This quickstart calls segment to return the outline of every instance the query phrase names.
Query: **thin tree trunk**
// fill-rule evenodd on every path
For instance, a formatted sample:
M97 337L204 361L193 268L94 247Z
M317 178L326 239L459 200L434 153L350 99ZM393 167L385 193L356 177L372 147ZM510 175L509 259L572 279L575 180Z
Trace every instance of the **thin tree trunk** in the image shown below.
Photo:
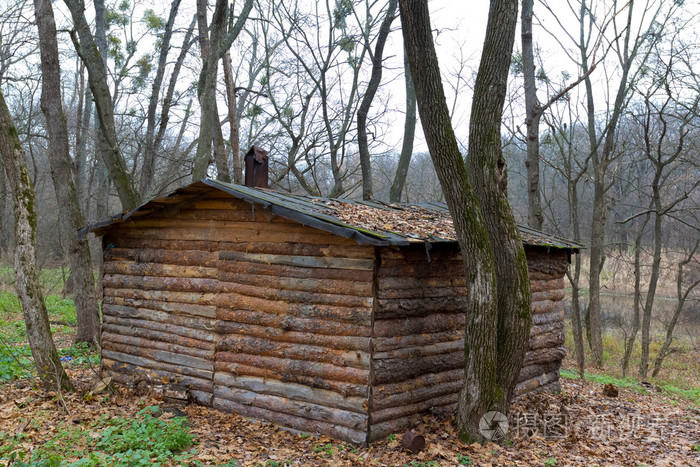
M638 333L640 328L641 292L641 253L642 247L641 243L644 231L650 216L646 215L644 220L640 226L638 226L637 233L634 244L634 296L632 329L625 343L625 350L621 364L623 377L627 376L629 363L636 339Z
M380 27L377 37L374 52L372 56L372 71L368 85L358 110L357 117L358 146L362 175L363 200L371 200L373 196L371 163L369 149L366 125L369 111L377 91L381 82L383 65L383 55L384 47L390 31L391 25L395 17L397 0L389 0L385 17ZM367 43L365 47L369 50L371 44Z
M212 144L216 136L215 125L220 128L216 98L216 89L218 62L219 60L218 53L221 43L226 20L227 8L227 0L217 0L209 34L206 33L208 29L206 16L207 0L197 0L197 12L200 48L203 64L198 84L198 96L200 104L200 127L199 136L193 169L193 180L197 181L207 177L208 168L212 158Z
M406 97L406 113L404 125L403 141L396 172L393 182L390 189L390 203L396 203L400 202L412 156L413 150L415 131L417 120L416 95L407 55L404 48L404 70Z
M416 89L418 107L427 143L451 214L462 253L468 291L467 296L465 342L465 381L460 396L457 419L462 438L469 441L482 439L479 429L479 420L487 410L507 408L505 402L506 391L499 391L497 335L498 323L498 302L495 257L479 201L472 185L452 128L433 41L427 0L399 0L404 41ZM487 32L487 45L484 50L484 58L503 53L492 45ZM490 29L499 19L492 8L500 2L493 2L489 22ZM500 137L496 143L500 148Z
M528 217L528 226L541 231L543 223L543 217L539 184L540 173L539 166L540 162L539 149L539 128L542 112L536 94L535 67L534 60L532 26L534 0L523 0L522 4L521 25L522 56L523 62L524 91L526 107L526 142L527 154L525 164L527 169Z
M36 18L39 35L39 43L41 54L42 86L41 107L45 117L49 138L48 156L58 205L61 234L65 240L70 259L77 319L77 328L76 342L87 342L99 349L100 338L100 320L89 248L87 240L78 238L78 230L84 226L78 195L73 182L67 126L60 93L61 85L61 77L55 21L52 6L50 0L34 0Z
M700 286L700 278L696 279L685 291L682 290L683 282L683 269L693 258L700 247L700 240L699 238L685 259L678 264L678 269L676 281L677 303L671 320L667 328L665 341L656 357L652 374L653 377L657 377L660 371L663 362L668 353L673 340L673 335L676 325L684 306L685 302L690 294L696 287Z
M173 0L171 4L170 13L161 38L161 45L158 64L152 87L147 114L147 127L145 139L145 145L144 158L139 185L139 192L141 197L148 197L149 190L152 185L155 172L155 166L156 152L158 148L155 144L156 113L160 95L160 90L163 82L174 22L178 11L181 0Z
M80 0L64 0L71 13L77 35L71 34L76 49L88 71L88 79L95 103L100 124L100 129L106 143L106 150L100 153L112 179L124 210L131 210L140 204L140 197L134 187L132 178L120 151L117 138L112 97L108 86L105 66L100 52L93 37L85 16L84 3ZM95 2L96 9L100 2Z
M27 169L24 152L20 144L16 128L13 122L3 96L0 91L0 153L14 200L15 234L15 257L14 261L15 287L22 304L28 340L37 372L44 388L48 390L72 390L72 385L62 366L51 334L48 316L39 282L39 275L36 266L36 230L37 220L35 206L34 188Z
M243 166L240 148L239 121L237 98L230 54L231 53L227 50L222 59L223 63L224 75L226 90L228 101L228 113L230 129L230 142L232 155L234 183L239 184L243 184Z

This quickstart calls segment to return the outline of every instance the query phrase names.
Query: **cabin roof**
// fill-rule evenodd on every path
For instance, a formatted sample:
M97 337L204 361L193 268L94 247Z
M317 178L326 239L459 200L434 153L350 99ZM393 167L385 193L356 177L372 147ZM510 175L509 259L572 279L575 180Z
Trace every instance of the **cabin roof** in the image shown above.
M450 214L445 203L433 203L387 204L383 202L317 197L279 193L273 190L236 185L211 179L205 179L178 189L164 197L151 200L132 210L99 221L80 230L81 237L92 231L101 236L108 231L109 227L127 220L145 217L157 211L170 211L174 214L209 194L215 188L247 202L269 208L273 214L347 238L354 238L358 243L380 246L404 246L416 243L456 243L456 237ZM581 244L519 225L524 244L529 245L576 251L585 247Z

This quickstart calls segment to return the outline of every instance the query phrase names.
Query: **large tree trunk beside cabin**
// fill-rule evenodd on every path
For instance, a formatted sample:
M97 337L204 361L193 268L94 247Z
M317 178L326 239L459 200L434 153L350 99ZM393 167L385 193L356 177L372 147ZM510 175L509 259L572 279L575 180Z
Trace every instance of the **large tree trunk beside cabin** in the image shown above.
M416 95L407 55L404 48L404 69L406 100L406 111L402 146L395 176L390 189L390 203L400 203L412 156L414 141L415 131L417 120Z
M504 394L498 389L496 370L498 357L496 348L497 316L496 275L494 253L476 194L473 189L452 128L446 101L432 35L427 1L415 0L399 0L404 41L414 81L421 120L428 145L455 227L458 241L462 252L468 292L465 307L466 320L465 331L465 382L460 395L457 419L462 438L480 441L479 421L485 412L502 405Z
M68 390L72 389L71 383L63 368L51 334L48 316L39 282L39 276L36 265L36 226L37 220L35 208L34 188L27 169L24 152L20 144L17 132L2 94L0 92L0 154L12 193L14 204L15 230L15 257L14 261L15 287L22 305L28 340L36 369L45 390L55 390L62 388Z
M490 10L482 56L475 84L470 123L467 165L469 174L479 200L495 256L498 310L497 350L498 356L497 387L504 392L501 409L506 414L526 351L529 337L531 317L530 298L530 285L527 262L521 237L508 201L507 186L507 167L503 157L500 130L508 77L517 21L518 0L492 0Z
M77 319L77 328L76 342L87 342L99 349L100 329L99 309L95 295L95 287L89 248L87 240L78 238L78 230L84 226L84 222L76 189L73 180L67 125L62 105L61 93L61 78L55 22L52 6L50 0L34 0L35 13L39 35L39 43L41 54L42 84L41 107L45 117L49 137L48 146L48 155L54 187L58 204L60 229L66 244L70 259Z

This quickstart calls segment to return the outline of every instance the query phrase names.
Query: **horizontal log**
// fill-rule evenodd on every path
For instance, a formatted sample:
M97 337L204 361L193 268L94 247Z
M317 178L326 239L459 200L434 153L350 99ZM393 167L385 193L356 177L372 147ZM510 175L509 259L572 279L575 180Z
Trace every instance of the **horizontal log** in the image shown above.
M105 296L126 298L140 300L154 300L182 304L216 305L219 294L215 293L185 292L154 290L146 290L138 288L123 288L105 287L103 292Z
M349 280L365 282L371 282L373 279L373 271L369 270L357 270L314 268L287 266L272 264L254 263L243 261L220 261L219 268L222 272L245 274L253 274L269 276L277 276L295 278L327 279L340 280Z
M423 414L413 414L408 416L390 420L380 423L370 425L368 439L369 443L385 438L390 435L404 432L418 425L421 421Z
M110 296L104 296L103 303L107 304L123 306L134 308L142 308L181 315L196 316L206 318L216 318L216 305L199 305L188 303L184 303L168 302L160 300L146 300L130 298Z
M196 330L213 331L215 320L210 318L185 316L172 313L146 309L103 303L103 315L132 319L138 319L170 324Z
M174 336L178 336L213 343L215 339L214 332L192 329L186 327L175 325L171 323L161 323L152 321L126 318L124 317L116 317L108 315L103 315L103 328L107 329L106 325L115 326L115 332L119 332L122 327L130 327L136 329L152 330L170 334Z
M301 344L311 342L321 346L334 348L339 350L369 352L370 350L370 339L369 335L364 337L335 335L335 334L328 335L320 334L316 332L299 332L253 324L240 323L223 320L216 321L215 330L222 339L231 334L245 335L253 337L269 339L278 342L284 342Z
M258 311L240 310L224 308L220 308L218 312L220 320L231 321L238 323L265 326L290 331L295 331L305 333L315 333L334 336L337 335L344 336L371 337L371 326L358 323L324 320L317 318L300 318L296 317L291 314L277 314Z
M563 326L562 331L558 332L547 333L533 336L529 340L529 349L534 350L538 349L547 348L557 347L563 345L564 343Z
M187 344L187 342L182 342L183 345L152 338L144 338L127 335L113 333L108 331L101 334L101 343L103 348L117 349L109 343L121 344L128 347L159 350L181 355L185 355L207 360L213 361L214 353L214 349L207 350L198 348Z
M425 245L419 245L400 248L386 247L381 247L380 252L383 264L392 265L391 261L395 260L402 263L411 262L424 262L429 264L433 262L443 262L451 260L462 263L462 258L457 245L434 246L426 253Z
M281 264L279 265L313 268L338 269L367 270L373 270L374 266L374 259L329 257L327 256L305 256L283 255L244 252L238 251L221 251L219 255L220 260L231 261L243 261L255 263L272 264Z
M352 244L344 245L302 242L297 243L281 242L243 242L237 243L225 242L221 244L221 251L239 252L243 252L251 254L262 254L304 256L327 257L371 260L374 261L375 257L374 247L365 245Z
M437 373L428 373L406 381L398 382L392 382L373 386L373 398L376 400L395 400L395 398L404 396L408 393L421 390L425 388L430 388L447 383L458 382L462 382L464 378L464 368Z
M539 325L535 325L531 326L530 333L530 337L540 336L544 334L549 334L554 333L558 335L561 334L563 335L564 328L564 324L561 320L556 322Z
M270 288L253 286L228 282L219 282L219 290L225 297L231 294L236 294L240 296L246 296L291 303L308 304L326 305L346 307L373 307L373 298L370 296L360 296L336 294L320 293L290 290L278 290ZM232 301L224 298L219 303L229 303Z
M361 431L367 429L368 419L367 415L324 406L320 404L304 401L297 401L291 398L257 393L241 389L231 388L219 385L214 385L214 400L222 399L238 403L238 404L266 409L278 413L283 413L292 416L302 416L307 419L321 421Z
M190 395L196 398L197 401L206 405L211 405L211 400L213 396L213 385L212 381L183 375L176 375L163 371L146 368L124 363L109 359L103 359L103 376L112 376L114 381L125 386L132 388L141 381L145 381L148 385L153 387L172 383L183 384L190 388Z
M542 301L532 302L532 314L535 315L539 314L550 313L559 309L563 307L562 303L558 299L557 301L545 300L540 300Z
M248 273L244 273L221 271L218 275L218 279L225 282L277 290L282 291L293 291L369 297L372 295L372 281L356 281L350 278L339 280L328 278L300 278L286 277L282 275L256 275Z
M462 275L460 276L444 277L416 276L394 277L379 277L377 282L380 290L424 289L447 288L466 288L466 277Z
M122 224L120 228L139 229L191 229L224 231L229 232L286 233L299 235L308 233L317 234L333 235L318 229L312 228L296 222L268 222L263 219L238 221L202 219L196 220L184 218L179 216L173 217L163 217L159 218L149 216L147 217L133 218L133 221Z
M424 259L419 262L408 262L400 259L394 260L387 260L382 258L381 266L378 268L377 275L380 278L401 277L405 276L410 277L422 278L426 277L441 278L453 278L457 276L465 277L464 266L461 260L449 260L451 259L436 260L429 262Z
M514 390L514 395L519 396L532 392L536 390L540 387L542 387L553 382L558 381L559 377L559 370L547 374L538 376L529 380L523 381L517 384Z
M410 387L410 382L406 382L407 388L405 392L390 395L382 394L373 394L371 406L373 411L396 407L400 407L452 394L459 394L463 384L462 378L455 381L449 381L428 386L412 389Z
M113 227L110 233L110 238L127 235L133 238L150 239L200 241L227 242L296 242L319 243L337 245L357 245L356 241L308 227L300 232L283 232L269 231L265 229L256 230L250 229L229 229L209 228L203 225L191 228L179 227L162 227L134 228L123 224Z
M565 289L565 282L563 277L561 278L554 279L548 280L531 280L531 293L553 290Z
M531 350L527 352L524 358L523 367L531 365L541 364L554 361L562 361L566 354L566 349L562 346L559 347Z
M402 348L386 351L379 352L375 351L373 358L374 360L393 359L404 359L413 360L429 356L436 355L447 354L456 351L464 351L464 340L461 338L456 340L431 344L416 346L409 346Z
M560 361L554 361L541 364L536 364L525 366L521 369L518 376L516 380L518 383L529 380L536 377L554 372L559 370L561 363Z
M426 316L433 313L449 313L454 312L461 313L466 310L467 300L465 296L446 296L448 297L423 298L377 299L377 305L376 319L383 319L407 317L420 316Z
M282 397L304 402L313 402L324 406L362 414L366 414L366 397L346 397L335 391L326 390L295 383L257 377L245 376L238 376L217 372L214 376L214 381L216 385L245 390L258 394Z
M436 397L422 401L379 410L373 410L371 413L372 424L378 424L385 421L392 420L412 415L412 414L421 413L426 411L433 407L437 407L454 404L458 402L459 396L459 392L454 392L449 394Z
M552 311L538 314L533 313L532 318L532 325L539 325L556 322L564 322L564 312L563 308L559 308Z
M175 278L201 278L216 279L218 275L218 269L213 267L204 267L181 264L176 265L153 263L146 263L123 261L110 261L104 263L104 274L126 275L137 276L149 276Z
M454 286L455 287L443 288L425 288L403 289L383 289L379 288L377 292L377 298L382 299L416 299L449 297L462 296L466 296L467 288Z
M135 248L123 247L115 247L106 249L104 253L105 267L109 264L113 262L129 261L139 263L153 263L173 265L187 265L213 268L217 266L218 262L217 244L210 245L206 248L212 251L201 251L198 249L188 249L191 245L186 242L178 242L178 245L172 245L172 249L165 249L157 248L161 245L149 245L145 244Z
M218 261L218 252L222 247L222 243L216 241L171 239L167 240L156 238L150 239L130 236L128 232L119 232L118 235L109 233L104 236L105 244L110 245L105 251L105 258L109 258L112 250L115 250L119 254L119 249L130 249L136 251L142 250L147 255L153 251L153 258L157 258L159 254L163 254L163 260L158 262L164 262L174 264L174 260L170 259L170 253L176 253L182 251L195 252L200 252L209 255ZM148 256L142 256L144 261L148 260ZM203 261L200 265L207 265Z
M105 322L102 327L102 333L109 333L120 336L142 338L140 339L177 344L195 350L201 350L207 352L213 352L215 347L213 334L208 334L209 341L189 337L169 332L128 325L122 325ZM159 325L159 323L154 324Z
M216 346L217 352L233 352L261 356L268 356L277 358L319 362L368 370L370 365L370 357L368 352L338 350L334 348L319 346L312 340L304 344L296 343L277 342L272 340L238 335L229 334L224 337L220 337Z
M237 377L244 376L263 378L267 380L276 380L285 383L294 383L307 386L313 388L336 392L344 397L359 397L366 398L369 392L367 381L363 384L348 383L343 381L327 380L302 374L296 374L285 371L274 370L269 368L252 366L222 361L215 361L214 367L216 375L226 374Z
M282 381L293 380L289 376L285 377L284 375L304 376L343 382L361 384L367 384L369 377L369 371L365 369L346 367L314 361L245 354L232 352L217 352L215 358L217 362L224 362L269 369L276 373L283 375Z
M218 319L239 321L241 313L250 313L263 312L278 315L277 319L295 317L320 320L345 322L367 327L371 326L371 306L357 307L308 303L288 302L281 300L271 300L241 295L234 293L228 293L219 297ZM244 322L250 322L249 318Z
M405 318L401 319L381 320L375 321L375 336L380 337L388 337L403 336L415 334L423 334L454 330L457 329L464 329L466 320L464 314L453 314L437 313L425 317Z
M531 301L532 303L544 301L559 301L564 299L566 295L565 291L562 289L554 289L550 290L535 292L531 293Z
M375 337L373 340L374 351L378 353L392 351L396 349L408 348L422 346L429 346L446 342L451 342L464 339L464 329L454 329L454 330L432 333L420 334L392 337Z
M179 353L175 353L142 346L135 346L108 340L102 346L103 352L107 351L120 353L137 359L146 359L159 365L164 364L174 365L180 369L176 372L181 373L187 369L192 370L201 370L210 374L213 370L213 359L208 357L206 358L201 358ZM121 360L126 362L146 366L135 361ZM152 368L159 368L156 365Z
M394 382L404 381L422 375L429 373L438 373L451 370L460 369L464 367L464 349L445 354L427 356L417 360L394 359L378 360L374 361L373 385Z
M170 381L177 382L184 381L177 378L186 376L211 381L213 375L212 371L180 366L163 362L159 362L154 360L125 353L109 350L102 350L103 359L107 359L140 367L152 370L156 370L171 378Z
M218 293L221 288L220 283L217 279L197 278L152 277L146 276L136 276L116 274L104 274L102 280L104 287L113 288L168 291L192 292L207 293Z
M238 209L231 206L224 208L205 208L207 209L189 207L178 211L176 215L170 215L180 220L194 221L192 220L203 221L209 220L218 221L255 222L266 222L289 223L294 222L278 216L277 216L266 210L255 210L255 215L253 216L252 211L249 206L243 209ZM156 214L150 217L154 219L168 217Z
M314 433L320 435L326 435L336 439L350 442L358 444L366 443L367 435L366 429L362 430L357 430L322 421L308 419L293 415L276 412L262 408L249 405L245 405L224 399L214 397L213 406L218 409L236 413L245 417L269 421L284 426L307 433Z

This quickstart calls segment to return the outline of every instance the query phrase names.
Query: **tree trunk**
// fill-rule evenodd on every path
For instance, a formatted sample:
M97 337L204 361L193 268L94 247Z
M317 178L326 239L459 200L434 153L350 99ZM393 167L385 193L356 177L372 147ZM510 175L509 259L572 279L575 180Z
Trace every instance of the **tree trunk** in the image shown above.
M101 131L106 143L106 150L100 153L107 168L111 179L114 184L124 210L131 210L140 204L140 198L133 185L133 180L120 151L117 138L112 97L108 86L105 65L86 20L84 3L80 0L64 0L70 11L78 38L72 32L71 36L76 49L88 71L88 79L95 103L100 124ZM99 2L95 2L97 10Z
M499 310L497 286L497 269L494 251L478 197L472 185L452 128L443 88L432 36L427 0L400 0L399 4L405 46L413 76L422 124L432 159L454 222L457 237L462 253L468 291L467 296L465 342L465 381L460 396L457 419L461 437L469 441L483 439L479 431L479 421L487 410L507 411L507 397L510 393L509 387L498 387L507 378L497 375L498 368L511 366L514 362L498 363L500 357L497 337ZM497 103L483 102L485 96L477 95L487 89L491 97L496 96L502 102L505 92L500 86L506 82L517 12L517 1L509 0L505 2L494 0L491 5L486 41L474 101L480 101L475 110L477 116L487 122L487 127L496 128L496 139L491 142L500 149L500 116L502 109L495 109ZM495 81L487 84L486 70L499 73L505 61L505 76L499 74L492 77ZM482 144L487 132L479 127L475 136ZM499 63L494 69L483 64L488 61ZM494 198L501 199L501 187ZM506 34L499 34L499 29L503 29ZM489 90L489 84L497 87ZM491 130L487 136L494 136Z
M70 259L77 319L77 328L76 342L87 342L99 349L100 325L99 310L95 294L95 287L89 248L87 239L79 239L78 230L84 226L84 222L76 189L73 180L67 126L61 99L61 76L54 14L50 0L34 0L41 56L42 86L41 107L45 117L49 138L48 156L58 205L61 234L65 240Z
M45 390L72 389L72 385L61 364L59 356L53 341L43 295L39 283L39 276L36 266L36 218L34 190L26 165L24 152L20 144L17 132L2 94L0 92L0 153L14 200L15 234L15 258L14 263L15 287L22 304L28 340L36 368Z
M362 175L363 200L371 200L373 196L371 163L369 150L369 146L366 127L368 114L374 98L381 82L383 65L383 53L385 44L390 31L391 25L395 17L397 0L389 0L385 17L380 27L377 37L374 52L372 56L372 71L368 85L358 110L357 117L358 146ZM369 50L371 44L367 43L365 47Z
M508 201L507 186L507 167L503 157L500 131L517 20L518 0L492 0L481 61L476 79L470 121L467 167L478 198L494 252L497 278L498 323L497 352L498 357L497 386L504 393L501 407L506 414L528 345L531 319L530 286L527 262L521 237Z
M406 112L402 147L395 176L390 189L390 203L396 203L400 202L412 156L413 150L415 131L417 121L416 104L416 95L407 55L404 48L404 71L406 94Z
M206 16L207 0L197 0L197 12L200 48L203 64L198 84L198 96L200 104L200 130L193 170L193 182L206 178L209 165L212 158L212 147L216 134L215 124L220 129L220 125L216 100L216 88L218 64L219 59L218 54L222 39L226 20L227 8L227 0L217 0L213 15L210 34L207 35L207 21Z
M523 65L524 90L526 109L526 138L527 154L525 164L527 169L528 203L528 226L541 231L543 223L543 217L539 185L540 172L539 167L540 160L539 151L539 126L542 113L536 94L535 68L533 48L532 21L534 0L522 0L521 28L522 53Z
M625 343L625 350L621 364L623 377L626 377L632 352L640 326L641 294L641 253L642 247L641 243L644 231L650 216L646 215L642 225L638 226L634 244L634 294L633 317L632 329Z
M151 94L147 114L147 127L145 139L145 145L144 158L139 185L139 190L140 196L147 198L152 185L155 172L155 164L156 152L158 148L155 144L155 138L156 116L157 107L160 97L160 90L163 82L174 22L178 11L181 0L172 0L169 16L162 37L158 65L152 86Z
M225 83L228 102L228 113L230 129L230 142L232 155L234 183L239 184L243 184L243 165L240 147L239 122L237 98L231 61L230 52L227 50L222 59L224 72Z

